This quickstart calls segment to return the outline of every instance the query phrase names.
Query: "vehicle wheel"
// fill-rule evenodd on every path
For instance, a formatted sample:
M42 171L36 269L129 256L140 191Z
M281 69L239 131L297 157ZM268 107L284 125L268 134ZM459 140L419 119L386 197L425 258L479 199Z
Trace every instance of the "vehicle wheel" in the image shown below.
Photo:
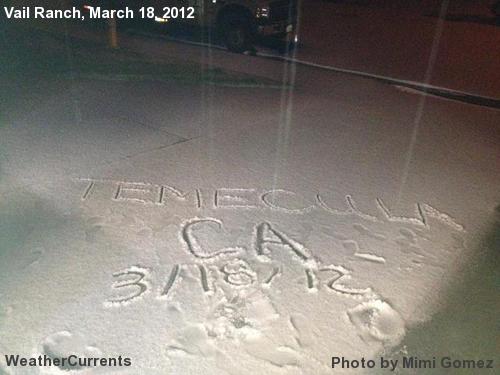
M222 30L226 47L232 52L241 53L246 51L252 49L253 36L250 21L246 17L238 15L227 15L224 20Z

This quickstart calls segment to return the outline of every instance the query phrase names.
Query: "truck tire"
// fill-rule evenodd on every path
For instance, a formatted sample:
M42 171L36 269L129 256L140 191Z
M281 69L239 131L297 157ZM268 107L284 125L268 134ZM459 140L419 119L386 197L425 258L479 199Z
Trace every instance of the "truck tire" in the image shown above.
M243 15L237 14L226 14L223 20L222 31L226 47L232 52L241 53L252 49L253 41L253 36L251 22L248 18Z

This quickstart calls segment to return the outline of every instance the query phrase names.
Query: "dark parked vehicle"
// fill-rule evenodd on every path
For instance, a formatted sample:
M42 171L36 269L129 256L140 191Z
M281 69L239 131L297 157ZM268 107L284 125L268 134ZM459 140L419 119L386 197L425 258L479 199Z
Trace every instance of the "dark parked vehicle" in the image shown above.
M148 0L142 1L128 0L119 2L106 0L101 2L92 1L82 2L87 12L97 8L122 10L126 8L134 10L134 23L154 22L165 26L176 25L187 25L216 30L223 40L228 49L235 52L244 52L252 48L254 42L257 37L271 37L292 44L297 42L296 30L297 4L296 0L187 0ZM117 17L122 24L133 20Z
M500 22L500 1L496 1L492 6L492 11Z

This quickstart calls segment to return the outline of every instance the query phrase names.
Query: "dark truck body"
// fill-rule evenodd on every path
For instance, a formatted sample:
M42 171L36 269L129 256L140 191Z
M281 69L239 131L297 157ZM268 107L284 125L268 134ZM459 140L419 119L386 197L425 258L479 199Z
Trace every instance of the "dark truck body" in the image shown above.
M136 16L133 22L155 22L166 26L178 24L214 29L223 37L229 49L238 52L242 52L250 47L257 36L271 37L291 43L297 42L296 30L297 18L297 0L140 0L114 0L93 1L87 0L82 3L95 7L101 7L107 9L122 9L126 7L133 9ZM175 8L193 8L194 18L170 17L164 17L166 8ZM139 9L144 8L154 8L155 19L148 18L144 19L137 19L140 14ZM117 20L120 22L128 20Z
M500 22L500 1L495 1L497 2L493 3L491 9L493 13L497 18Z

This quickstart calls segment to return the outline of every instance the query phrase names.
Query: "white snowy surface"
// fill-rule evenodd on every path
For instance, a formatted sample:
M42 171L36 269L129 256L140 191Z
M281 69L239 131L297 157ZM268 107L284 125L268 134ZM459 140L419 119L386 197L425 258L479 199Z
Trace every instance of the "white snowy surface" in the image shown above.
M51 82L43 100L30 108L31 98L19 99L19 107L8 110L6 123L0 130L0 353L59 356L74 353L82 355L129 356L134 366L117 369L81 369L77 374L331 374L331 357L370 358L397 345L413 325L431 318L448 283L466 262L471 247L500 199L500 115L498 111L427 98L406 182L402 184L415 117L421 98L378 83L305 70L297 72L296 90L236 89L143 83L77 82L70 89L67 82ZM62 369L7 369L0 358L0 374L64 374Z

